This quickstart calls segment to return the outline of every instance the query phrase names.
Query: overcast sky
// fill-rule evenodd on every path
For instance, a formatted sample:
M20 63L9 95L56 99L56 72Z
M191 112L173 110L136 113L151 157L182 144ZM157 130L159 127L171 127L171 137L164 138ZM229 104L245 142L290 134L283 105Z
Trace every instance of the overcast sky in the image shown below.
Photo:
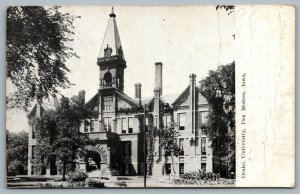
M117 24L127 65L124 81L125 87L124 92L133 98L134 94L134 84L138 82L142 83L142 97L146 97L153 96L154 80L154 64L159 61L163 63L163 90L164 94L170 94L181 93L185 87L189 84L189 74L196 73L198 81L206 77L209 70L215 70L219 64L226 64L234 61L234 41L233 37L235 25L234 18L234 13L229 15L223 9L217 11L215 6L164 6L156 7L114 6ZM111 7L96 6L63 6L60 11L68 12L82 17L74 23L75 27L75 32L74 41L69 44L80 57L69 60L67 64L72 73L68 75L70 80L75 85L68 89L60 92L67 96L76 95L79 90L86 90L86 100L88 100L97 93L99 82L99 68L96 63L111 11ZM26 114L23 111L7 110L7 129L15 132L23 130L28 130Z

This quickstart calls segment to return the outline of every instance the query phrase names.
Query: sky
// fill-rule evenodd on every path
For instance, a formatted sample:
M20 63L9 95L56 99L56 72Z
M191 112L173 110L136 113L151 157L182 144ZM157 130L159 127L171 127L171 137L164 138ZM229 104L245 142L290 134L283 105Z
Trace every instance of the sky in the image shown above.
M155 62L163 62L163 94L180 94L186 87L189 83L189 75L194 72L197 76L197 82L206 77L209 70L215 70L219 65L226 64L234 61L234 41L235 17L234 13L229 15L224 9L220 10L216 10L215 6L115 6L114 10L123 50L127 66L125 70L124 85L125 85L124 92L129 96L134 97L134 83L142 83L142 97L149 97L153 96L154 83L154 68ZM66 66L72 71L68 76L70 81L75 85L70 88L65 90L61 90L61 94L71 97L78 94L78 90L86 90L86 100L88 100L97 93L99 84L99 68L96 63L100 50L109 18L111 7L103 6L63 6L60 11L70 13L81 17L74 22L75 30L74 41L68 43L80 57L69 59ZM28 127L26 115L24 111L13 109L8 109L6 126L11 132L27 131Z

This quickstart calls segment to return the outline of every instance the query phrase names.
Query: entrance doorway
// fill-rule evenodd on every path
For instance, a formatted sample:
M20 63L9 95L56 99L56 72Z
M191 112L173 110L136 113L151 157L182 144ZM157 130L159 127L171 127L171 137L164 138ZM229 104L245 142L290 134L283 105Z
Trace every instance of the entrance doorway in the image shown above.
M87 171L90 172L96 170L100 170L101 168L101 157L99 153L95 151L88 151L87 156L86 154L87 167Z

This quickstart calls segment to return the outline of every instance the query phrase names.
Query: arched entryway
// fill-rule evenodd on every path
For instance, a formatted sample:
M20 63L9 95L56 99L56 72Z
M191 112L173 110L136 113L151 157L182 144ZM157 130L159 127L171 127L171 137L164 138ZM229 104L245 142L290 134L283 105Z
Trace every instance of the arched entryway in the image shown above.
M86 168L88 172L90 172L96 170L100 170L101 168L101 157L99 153L95 151L88 151L86 155L86 160L87 168Z

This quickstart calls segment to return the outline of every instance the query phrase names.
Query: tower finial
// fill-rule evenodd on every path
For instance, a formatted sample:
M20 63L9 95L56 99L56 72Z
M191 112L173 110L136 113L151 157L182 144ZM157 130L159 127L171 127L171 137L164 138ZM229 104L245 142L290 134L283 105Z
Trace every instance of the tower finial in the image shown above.
M112 6L111 14L108 15L111 17L116 17L116 15L114 13L114 8Z

